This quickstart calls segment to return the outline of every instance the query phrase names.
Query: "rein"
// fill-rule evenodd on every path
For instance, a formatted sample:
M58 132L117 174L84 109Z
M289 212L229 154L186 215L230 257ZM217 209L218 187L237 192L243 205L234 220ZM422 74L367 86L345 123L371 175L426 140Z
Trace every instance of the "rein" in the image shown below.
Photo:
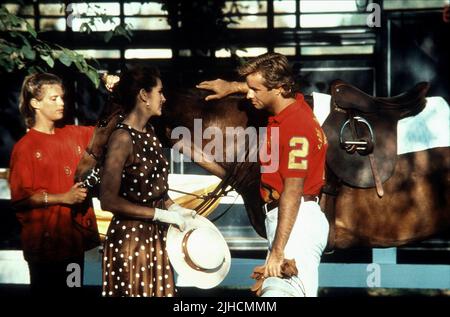
M251 177L251 173L248 173L247 165L248 165L247 160L249 156L249 149L246 149L245 158L244 162L237 164L233 164L231 169L226 170L226 175L216 187L215 189L208 193L203 195L199 195L191 193L184 192L179 190L169 189L171 191L193 196L204 201L193 209L199 214L203 214L221 198L228 195L228 193L234 190L239 188ZM238 197L237 196L233 203L223 212L212 220L213 223L218 220L222 217L234 206L236 201Z
M196 194L183 191L170 188L169 187L169 191L175 192L191 196L198 198L203 200L211 198L212 194L212 191L209 193L201 195ZM219 198L225 196L227 195L220 195Z

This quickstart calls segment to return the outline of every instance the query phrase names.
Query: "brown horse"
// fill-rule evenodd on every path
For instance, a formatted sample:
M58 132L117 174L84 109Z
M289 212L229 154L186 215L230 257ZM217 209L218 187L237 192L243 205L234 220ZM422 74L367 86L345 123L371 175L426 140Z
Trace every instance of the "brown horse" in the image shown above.
M330 222L329 248L348 248L354 246L382 247L395 246L425 239L450 227L449 194L450 159L448 147L440 147L396 156L395 168L389 178L383 182L384 195L381 199L374 188L360 188L346 184L334 176L330 168L327 172L327 182L339 184L333 187L336 191L322 194L320 203ZM207 93L193 88L192 90L167 93L167 102L163 109L163 115L152 122L158 132L161 141L167 146L173 146L179 139L169 137L176 127L182 126L193 132L195 128L194 118L202 118L202 132L212 126L224 132L227 127L241 128L254 127L265 127L268 115L255 109L242 97L234 96L214 101L203 101ZM224 162L201 160L195 160L198 164L223 180L221 187L231 186L242 195L248 216L252 225L259 235L265 236L263 204L259 194L260 176L259 163L247 160L252 149L247 147L245 151L247 158L245 162ZM95 134L88 148L90 155L86 153L80 162L76 175L80 180L96 163L96 159L101 158L108 137L115 125L120 119L113 108L96 129ZM201 148L191 148L191 154L202 150L209 140L203 139ZM313 105L311 97L306 98ZM226 147L225 152L231 150Z

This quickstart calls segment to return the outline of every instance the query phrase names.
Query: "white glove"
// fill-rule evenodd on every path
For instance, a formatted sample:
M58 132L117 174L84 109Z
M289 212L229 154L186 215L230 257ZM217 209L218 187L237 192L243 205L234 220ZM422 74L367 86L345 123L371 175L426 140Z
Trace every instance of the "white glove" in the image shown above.
M177 212L179 214L184 217L184 216L188 216L194 218L197 214L197 212L196 211L191 209L185 208L175 203L170 206L169 206L168 210L171 211Z
M153 220L158 221L164 223L172 224L178 226L181 231L185 231L184 230L186 226L186 222L183 216L178 213L179 212L173 211L163 210L155 207L155 211L154 215Z

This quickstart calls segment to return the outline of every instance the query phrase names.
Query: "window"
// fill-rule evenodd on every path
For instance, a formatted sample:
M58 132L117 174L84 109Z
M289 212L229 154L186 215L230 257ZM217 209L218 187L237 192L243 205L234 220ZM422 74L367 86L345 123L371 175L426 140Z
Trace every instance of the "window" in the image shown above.
M143 3L133 2L131 3L125 3L124 6L125 23L130 24L133 30L169 30L170 26L167 21L167 12L162 9L162 3Z
M229 17L238 23L236 24L232 24L228 27L238 29L242 29L267 28L267 1L227 1L226 6L223 12Z
M125 50L125 58L128 59L168 59L172 58L172 52L170 49L166 49L160 48L162 49L129 49Z
M246 48L238 49L236 54L240 57L252 57L257 56L263 54L267 52L267 48L263 47L248 47ZM216 51L216 57L220 57L222 58L231 56L230 52L224 49L223 49Z
M358 55L370 57L375 51L376 28L368 27L367 22L370 13L365 10L372 0L235 0L225 2L224 15L233 22L229 26L233 41L232 45L242 49L236 51L238 56L245 57L254 56L267 51L281 52L289 56ZM20 5L11 2L4 4L8 9L24 18L40 31L63 32L74 30L74 40L82 35L83 23L88 23L93 32L106 32L112 30L123 21L137 34L130 43L119 41L105 49L103 42L92 42L82 47L83 51L90 56L107 59L116 58L155 58L159 59L182 58L192 56L191 51L185 47L173 47L171 28L167 20L168 12L163 9L163 4L155 0L143 2L135 1L125 1L99 0L92 2L73 0L66 5L55 0L36 0L37 4L31 5ZM382 5L388 13L406 10L431 10L440 9L449 4L449 0L384 0ZM230 58L229 51L222 49L215 52L217 58Z
M446 5L449 5L450 3L448 0L390 0L388 1L384 1L383 6L384 10L393 10L416 9L430 9L434 8L441 9Z

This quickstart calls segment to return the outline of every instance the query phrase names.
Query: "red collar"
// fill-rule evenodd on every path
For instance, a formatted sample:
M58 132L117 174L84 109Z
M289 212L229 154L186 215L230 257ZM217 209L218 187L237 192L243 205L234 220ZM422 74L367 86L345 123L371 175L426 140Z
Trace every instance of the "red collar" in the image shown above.
M303 105L305 103L303 94L297 92L296 97L296 101L289 105L278 114L274 116L270 116L268 119L268 124L276 123L280 124L284 119L288 117L294 112L298 109L298 107Z

